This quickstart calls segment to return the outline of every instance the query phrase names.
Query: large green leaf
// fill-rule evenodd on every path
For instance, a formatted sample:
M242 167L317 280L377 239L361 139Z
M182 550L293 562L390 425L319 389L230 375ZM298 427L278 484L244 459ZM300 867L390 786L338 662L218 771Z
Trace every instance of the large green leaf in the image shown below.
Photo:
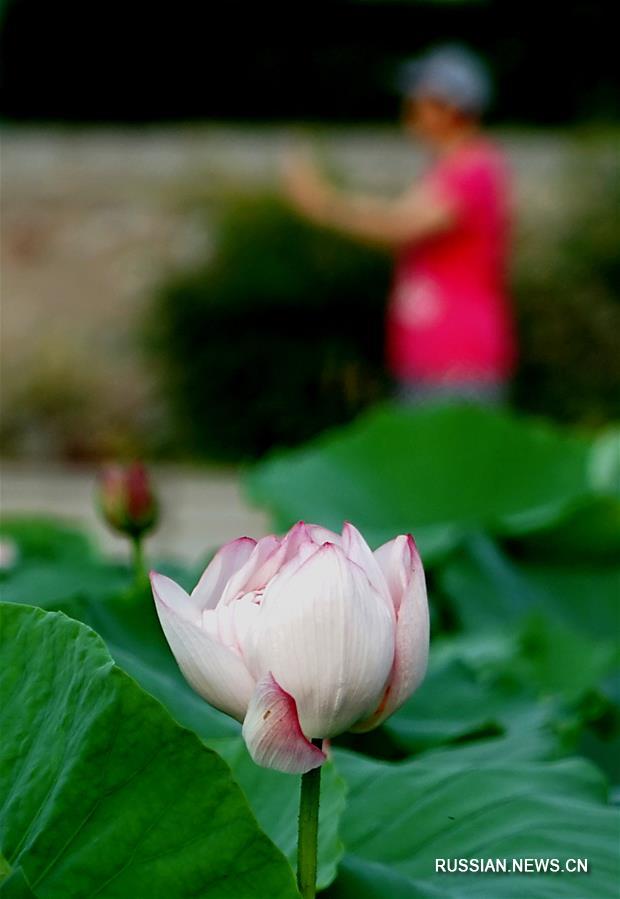
M261 826L288 858L292 865L296 864L297 844L297 821L299 801L299 779L286 774L261 768L252 762L242 740L238 738L225 740L210 740L209 745L225 758L231 767L236 780L243 790ZM320 889L329 885L335 878L338 864L344 850L339 834L339 824L345 805L345 783L330 760L322 767L319 827L318 865L317 882Z
M137 680L141 686L163 703L179 723L193 730L202 738L229 736L240 733L238 724L206 703L189 686L181 674L163 635L149 591L127 588L128 575L116 566L107 566L100 562L76 567L61 561L55 565L28 565L20 569L2 585L2 600L43 606L49 610L59 610L89 625L103 637L112 656L119 666ZM123 583L126 588L118 592Z
M95 560L96 554L93 545L82 531L60 520L37 516L12 516L4 518L0 524L0 536L14 540L19 552L19 561L31 561L43 562L68 560L85 562Z
M506 763L500 759L490 764L471 763L454 750L450 761L422 758L399 764L384 763L341 751L335 757L350 789L342 830L348 853L340 875L328 895L334 899L415 899L434 896L440 899L562 898L581 899L585 896L607 899L617 896L619 812L606 805L606 785L599 772L583 760L522 764ZM589 859L589 874L525 875L451 875L435 873L435 858L528 858Z
M616 424L606 429L595 439L590 456L590 476L593 484L604 492L620 499L620 425Z
M524 535L519 541L520 554L549 562L557 562L573 565L577 562L605 562L612 563L620 557L620 499L613 496L596 496L585 501L560 521L529 535Z
M480 534L468 538L462 549L444 564L437 573L439 585L452 601L460 623L472 633L500 629L509 621L513 622L532 612L543 613L563 626L596 638L613 638L617 635L620 618L620 567L617 563L558 565L522 562L518 563L511 559L490 539Z
M457 542L460 535L481 528L508 534L524 533L556 522L594 493L604 494L609 485L601 474L594 484L591 463L592 446L586 441L555 430L550 426L475 407L430 408L414 412L387 406L300 449L274 456L254 468L247 481L251 497L270 508L278 527L283 528L302 517L338 529L345 518L354 521L372 543L379 543L401 532L414 531L426 561Z
M105 603L83 602L73 615L88 624L102 636L117 664L138 681L142 687L162 702L178 722L194 731L204 739L236 735L240 732L239 724L207 703L192 690L181 673L161 630L150 591L131 591L110 597Z
M8 872L5 879L0 878L0 893L3 899L36 899L35 894L31 891L22 869L16 868Z
M23 603L53 610L70 606L76 600L101 600L128 587L133 579L129 567L104 562L92 544L82 532L61 521L40 517L9 517L0 524L0 535L14 542L17 550L14 565L2 574L1 591L3 600Z
M561 519L542 522L533 532L520 535L520 551L547 561L559 561L573 565L578 561L586 562L615 561L620 555L620 429L611 427L593 440L588 457L588 480L594 492L575 503Z
M195 731L203 738L234 735L240 731L236 722L209 706L191 690L182 676L164 638L155 613L150 590L134 589L132 571L125 566L105 562L79 532L61 523L45 519L16 518L3 521L3 532L17 543L19 559L13 570L6 574L1 585L1 600L38 606L51 611L60 611L89 625L104 638L115 661L148 691L166 705L178 722ZM169 564L159 568L187 586L196 581L195 574L179 568L171 571Z
M194 731L228 760L263 828L291 861L295 861L298 793L298 779L260 768L251 762L238 735L241 728L237 722L210 706L190 688L182 675L166 642L155 613L152 598L148 592L130 590L102 597L106 580L104 566L98 595L89 593L89 578L85 579L83 589L73 594L73 598L65 602L60 601L65 566L61 564L56 567L58 592L49 603L91 626L105 640L111 655L119 666L137 680L142 687L162 702L178 722ZM323 807L328 813L321 831L320 882L323 887L333 880L342 850L337 833L338 822L344 801L344 783L329 765L323 780ZM20 592L15 597L12 578L6 590L8 599L22 599ZM75 576L68 583L79 583Z
M434 663L432 658L428 675L420 688L397 713L387 720L384 727L394 741L409 752L417 753L428 748L458 742L501 737L507 738L513 755L531 759L549 757L558 751L559 742L553 726L560 716L558 704L548 699L537 701L533 691L514 678L496 672L491 676L486 675L464 660L456 659Z
M586 692L597 688L604 678L618 669L618 650L613 644L613 633L610 640L594 640L586 634L565 628L541 615L533 615L526 622L520 635L521 649L521 674L547 694L560 694L567 698L576 699ZM575 659L579 659L579 665L575 666Z
M104 638L112 656L119 666L137 680L141 686L163 703L176 720L205 739L238 735L241 730L237 722L210 706L191 689L180 672L159 625L150 592L125 588L131 575L120 566L106 565L97 559L86 565L67 562L62 554L56 563L40 563L36 557L19 567L4 583L3 598L13 601L43 604L49 609L58 609L88 624ZM230 739L211 743L218 750L227 747L251 806L268 833L293 862L295 851L298 780L257 767L247 757L241 740ZM337 836L338 817L343 803L344 783L328 765L323 783L323 806L329 813L321 833L320 882L324 885L332 881L342 849ZM190 572L174 571L175 579L192 583ZM290 821L282 817L283 802L290 812ZM45 534L45 525L37 531Z
M1 714L0 787L1 851L14 873L7 878L7 895L23 895L15 884L21 878L39 899L119 899L156 897L237 897L294 897L296 893L290 865L258 827L227 766L192 734L176 725L161 706L115 666L103 642L92 630L58 613L48 613L25 606L2 604Z
M1 591L2 599L36 606L51 610L70 608L76 603L100 602L129 587L132 581L132 574L122 566L105 564L101 561L83 561L79 554L71 560L62 560L51 562L35 562L23 564L3 579Z
M515 759L530 760L556 757L574 749L587 728L593 728L604 743L613 740L618 730L613 699L605 688L606 681L616 671L617 653L608 641L595 641L586 635L566 629L542 616L532 616L508 637L507 632L464 634L436 640L432 646L428 673L420 688L383 726L395 744L412 754L465 743L471 758L492 759L494 750Z
M84 533L59 520L42 517L18 517L6 517L0 524L0 537L10 539L16 546L16 559L9 569L1 573L2 595L10 595L10 600L54 610L68 606L75 601L103 600L131 586L134 579L132 568L125 564L114 563L104 559ZM202 570L195 572L171 563L158 561L158 569L176 579L184 586L189 587L196 582Z

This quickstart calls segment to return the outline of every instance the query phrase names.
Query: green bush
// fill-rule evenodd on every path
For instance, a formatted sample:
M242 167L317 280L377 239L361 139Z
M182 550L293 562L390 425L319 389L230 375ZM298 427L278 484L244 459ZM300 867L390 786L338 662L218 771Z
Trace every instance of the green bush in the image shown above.
M218 222L215 255L203 269L178 277L163 287L156 300L154 348L164 365L165 384L181 440L193 450L215 458L235 460L259 456L275 445L293 445L334 424L345 422L384 393L383 336L384 301L388 288L389 262L383 255L307 225L273 198L261 196L229 202Z
M521 349L521 359L515 386L515 403L524 410L548 415L558 420L596 425L620 418L620 253L618 247L618 209L620 202L620 167L614 163L594 166L586 180L576 172L572 181L573 191L579 198L574 212L559 234L524 234L517 248L512 290L516 299Z

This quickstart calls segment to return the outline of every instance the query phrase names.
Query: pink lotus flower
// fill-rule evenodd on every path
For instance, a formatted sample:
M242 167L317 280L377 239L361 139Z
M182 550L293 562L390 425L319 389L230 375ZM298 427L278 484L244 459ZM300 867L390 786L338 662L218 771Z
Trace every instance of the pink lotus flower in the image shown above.
M424 678L428 655L429 617L423 568L412 537L401 535L372 552L358 530L347 522L340 536L319 526L297 523L282 540L272 535L257 541L244 537L225 545L214 557L191 595L165 576L152 572L151 579L158 616L169 644L187 681L210 704L243 722L243 737L256 763L290 773L303 773L322 764L326 756L311 740L332 737L347 730L365 731L377 726L403 704Z

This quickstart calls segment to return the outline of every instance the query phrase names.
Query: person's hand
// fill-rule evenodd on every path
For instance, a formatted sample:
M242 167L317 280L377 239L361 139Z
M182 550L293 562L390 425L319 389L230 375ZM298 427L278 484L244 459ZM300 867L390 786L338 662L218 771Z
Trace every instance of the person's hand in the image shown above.
M311 219L320 220L329 200L330 188L328 183L321 173L315 160L308 150L296 150L287 152L283 159L282 170L282 182L285 195L294 207L300 212Z

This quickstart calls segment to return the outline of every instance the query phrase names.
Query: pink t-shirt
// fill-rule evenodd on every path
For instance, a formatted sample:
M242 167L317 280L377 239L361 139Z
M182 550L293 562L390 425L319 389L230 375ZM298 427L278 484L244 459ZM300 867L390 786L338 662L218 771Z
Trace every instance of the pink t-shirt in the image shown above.
M515 348L510 308L505 289L505 274L508 233L508 176L502 153L491 144L480 139L463 146L439 162L424 178L435 192L445 195L456 212L456 224L445 232L403 248L399 254L387 321L387 351L390 370L400 380L450 383L467 381L494 382L509 378L514 366Z

